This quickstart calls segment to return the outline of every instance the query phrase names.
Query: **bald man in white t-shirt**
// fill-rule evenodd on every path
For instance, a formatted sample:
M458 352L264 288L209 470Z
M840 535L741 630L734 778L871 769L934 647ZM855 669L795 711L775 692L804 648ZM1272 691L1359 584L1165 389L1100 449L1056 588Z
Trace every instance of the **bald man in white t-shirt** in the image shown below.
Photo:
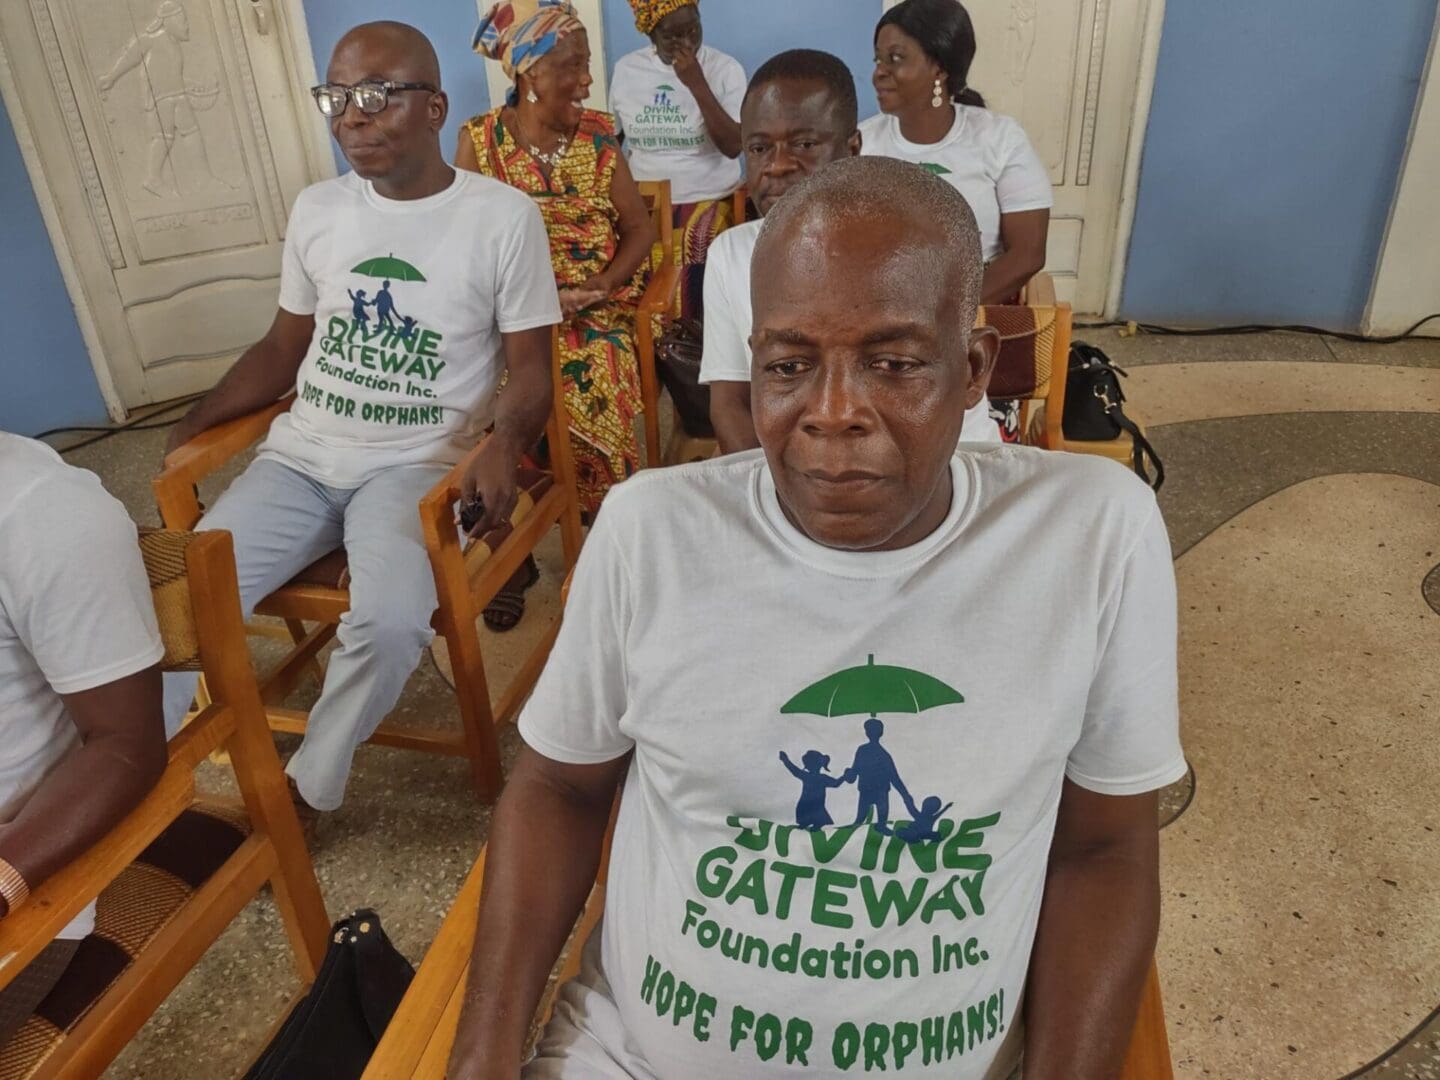
M850 158L818 171L770 212L755 252L753 408L762 450L640 475L613 491L583 550L555 650L518 724L524 744L494 815L469 983L449 1075L569 1078L818 1077L880 1073L937 1080L1005 1080L1024 1054L1026 1080L1097 1080L1119 1074L1154 949L1159 919L1158 790L1186 774L1179 738L1174 574L1166 531L1152 492L1129 471L1102 459L1002 445L958 449L966 412L982 397L1000 345L994 329L974 327L983 271L976 221L959 193L927 171L886 158ZM533 1012L596 874L612 802L623 785L607 871L604 916L529 1063L521 1064Z

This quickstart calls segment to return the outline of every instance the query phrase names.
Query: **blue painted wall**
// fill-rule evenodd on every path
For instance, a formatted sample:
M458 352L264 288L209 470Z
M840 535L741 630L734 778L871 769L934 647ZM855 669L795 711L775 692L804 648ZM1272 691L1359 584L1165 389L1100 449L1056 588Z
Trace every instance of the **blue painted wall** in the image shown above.
M1264 0L1170 0L1167 6L1153 102L1143 153L1140 190L1122 304L1125 317L1149 321L1215 325L1244 322L1313 324L1338 329L1358 328L1369 293L1436 15L1436 0Z
M0 294L5 297L7 314L4 349L0 349L0 429L30 436L53 427L107 423L106 411L66 288L7 113L0 109L0 209L4 223L0 233Z

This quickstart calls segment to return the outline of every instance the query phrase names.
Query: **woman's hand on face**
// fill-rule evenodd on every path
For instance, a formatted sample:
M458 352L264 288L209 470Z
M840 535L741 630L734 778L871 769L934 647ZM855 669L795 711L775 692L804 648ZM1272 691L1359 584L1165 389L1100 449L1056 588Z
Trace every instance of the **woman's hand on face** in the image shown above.
M692 46L686 45L677 48L673 54L671 63L676 75L686 87L694 91L698 83L707 85L705 76L698 59L698 50Z

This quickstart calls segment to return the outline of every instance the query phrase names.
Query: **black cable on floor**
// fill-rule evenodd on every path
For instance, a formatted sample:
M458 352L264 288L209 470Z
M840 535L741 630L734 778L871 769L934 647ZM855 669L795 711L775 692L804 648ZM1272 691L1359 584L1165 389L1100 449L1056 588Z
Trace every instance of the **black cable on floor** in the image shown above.
M152 422L157 417L191 404L204 395L194 394L171 401L145 416L120 424L107 427L95 426L79 426L55 428L40 433L33 438L40 439L74 433L100 433L95 436L59 450L62 455L86 447L122 433L158 430L174 426L182 417L160 422Z
M1137 330L1158 336L1217 336L1283 332L1301 333L1335 338L1358 343L1383 345L1397 343L1414 337L1417 330L1426 323L1440 318L1440 311L1420 319L1402 333L1383 337L1369 337L1355 333L1335 331L1304 325L1275 325L1247 324L1234 326L1199 328L1177 328L1151 324L1122 321L1075 323L1074 329L1096 329L1134 326Z

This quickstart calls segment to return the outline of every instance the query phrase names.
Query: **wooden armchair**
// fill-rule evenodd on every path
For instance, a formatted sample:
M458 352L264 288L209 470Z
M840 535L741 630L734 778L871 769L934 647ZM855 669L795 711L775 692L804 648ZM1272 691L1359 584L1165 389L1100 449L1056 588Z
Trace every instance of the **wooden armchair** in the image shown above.
M643 181L637 183L650 211L658 239L659 261L655 265L636 314L636 348L642 391L647 466L654 467L661 463L659 412L659 383L656 365L655 346L658 324L660 334L673 317L679 283L679 268L674 259L673 215L669 180Z
M83 907L98 896L96 930L83 941L59 983L0 1054L0 1076L98 1077L234 918L268 883L286 928L302 985L312 983L327 946L329 922L280 763L266 727L264 709L246 654L231 540L228 533L152 532L140 540L166 650L165 670L202 670L207 678L211 703L170 742L168 767L146 799L89 852L38 888L28 903L0 923L0 986L8 984ZM228 750L243 806L211 805L195 802L194 769L211 751Z
M990 305L980 307L975 325L993 327L1000 333L1001 345L988 392L993 401L1017 401L1021 402L1020 430L1023 442L1054 450L1068 450L1061 430L1072 321L1071 308L1066 304L1040 306Z
M521 496L510 522L463 546L454 520L461 480L475 450L458 464L421 501L418 508L437 588L438 606L432 623L448 647L461 719L460 730L399 728L383 722L369 742L468 758L478 797L491 802L502 786L496 726L514 719L543 667L559 628L556 618L494 705L485 672L477 621L481 612L557 523L560 528L566 568L573 566L581 544L581 527L557 345L552 351L552 376L556 390L546 431L552 471L522 470L518 480ZM348 573L342 548L306 569L255 607L258 614L283 618L295 648L262 680L261 691L273 730L302 734L308 714L281 707L288 695L315 666L318 654L334 636L340 618L349 608ZM257 413L214 428L169 455L154 486L163 519L169 528L191 528L201 516L194 485L262 438L274 418L291 406L289 398Z

